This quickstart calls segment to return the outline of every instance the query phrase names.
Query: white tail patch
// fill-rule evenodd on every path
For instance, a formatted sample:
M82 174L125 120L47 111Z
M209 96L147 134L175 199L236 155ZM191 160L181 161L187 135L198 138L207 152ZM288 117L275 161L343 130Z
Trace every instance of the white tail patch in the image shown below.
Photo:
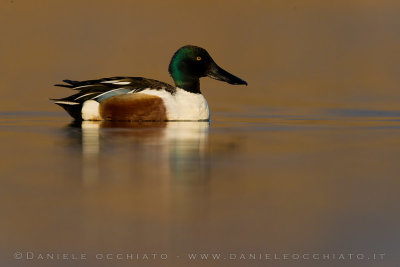
M104 81L100 83L109 83L117 85L126 85L131 84L131 82L125 81L126 82L117 80L113 80L111 81Z
M96 94L96 92L90 92L92 93L88 93L83 95L76 98L74 99L77 100L81 98L89 95Z
M132 83L130 82L117 82L113 84L120 85L127 85Z
M61 101L57 101L53 103L57 104L72 105L76 105L80 104L75 102Z
M90 84L88 85L84 85L76 87L71 88L74 90L75 90L83 88L93 86Z
M81 114L83 120L102 120L102 119L99 112L99 102L98 102L94 100L88 100L84 102L82 107Z

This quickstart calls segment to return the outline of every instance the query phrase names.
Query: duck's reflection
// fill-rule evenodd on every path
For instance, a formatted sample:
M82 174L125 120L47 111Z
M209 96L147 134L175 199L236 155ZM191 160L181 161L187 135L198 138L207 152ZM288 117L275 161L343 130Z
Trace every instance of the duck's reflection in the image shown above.
M206 182L209 176L209 170L207 154L207 145L209 122L109 122L84 121L71 124L68 128L73 129L78 138L75 138L81 147L82 163L82 176L83 184L87 186L95 185L104 174L111 173L119 179L142 176L163 176L163 178L194 182Z

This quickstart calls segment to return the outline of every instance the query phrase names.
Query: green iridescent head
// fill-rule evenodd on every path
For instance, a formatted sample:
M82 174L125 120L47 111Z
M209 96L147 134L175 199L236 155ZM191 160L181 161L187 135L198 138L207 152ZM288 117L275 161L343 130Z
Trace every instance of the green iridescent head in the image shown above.
M200 93L200 84L199 79L206 76L233 84L243 84L247 85L247 82L229 73L218 66L214 61L206 50L196 46L188 45L180 48L173 56L169 65L169 72L173 79L177 87L196 93Z

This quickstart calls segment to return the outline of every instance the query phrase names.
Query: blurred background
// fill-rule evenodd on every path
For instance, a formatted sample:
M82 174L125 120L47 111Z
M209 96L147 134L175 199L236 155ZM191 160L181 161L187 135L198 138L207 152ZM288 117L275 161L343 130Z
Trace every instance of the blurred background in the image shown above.
M399 76L400 66L400 3L396 1L292 1L176 1L52 1L40 0L34 1L2 0L0 12L1 42L0 87L3 95L0 110L58 110L47 99L51 97L59 97L69 94L68 90L51 86L65 78L83 80L119 75L140 76L171 82L167 69L171 56L181 45L192 44L206 48L218 64L249 82L249 87L235 87L208 79L202 79L202 89L212 109L229 109L240 103L263 106L326 107L385 109L396 109L400 103Z

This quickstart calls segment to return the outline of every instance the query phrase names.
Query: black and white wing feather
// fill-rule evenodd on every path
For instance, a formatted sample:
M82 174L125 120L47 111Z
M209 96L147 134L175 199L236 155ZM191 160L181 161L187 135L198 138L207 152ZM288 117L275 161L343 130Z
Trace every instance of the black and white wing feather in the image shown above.
M81 111L83 103L88 100L95 100L99 102L110 97L122 94L135 93L148 89L157 90L164 90L174 95L176 89L169 84L156 80L139 77L113 77L111 78L106 78L94 80L81 81L63 80L64 84L57 84L54 86L64 87L79 91L79 92L67 97L58 99L51 99L58 105L62 107L75 119L81 119Z

